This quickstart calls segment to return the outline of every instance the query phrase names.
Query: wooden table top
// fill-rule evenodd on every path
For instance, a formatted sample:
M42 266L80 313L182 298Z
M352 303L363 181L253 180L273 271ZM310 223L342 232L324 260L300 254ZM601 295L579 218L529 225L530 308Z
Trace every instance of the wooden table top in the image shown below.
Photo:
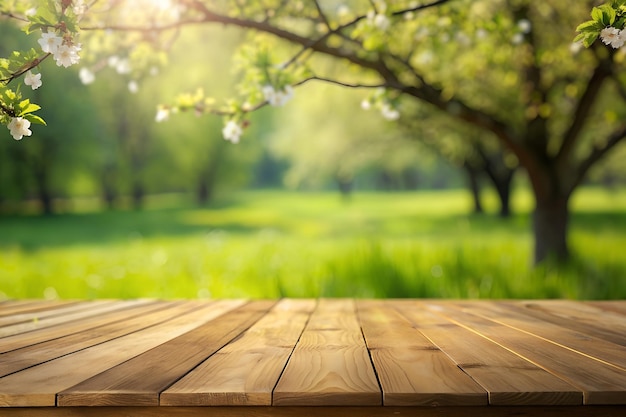
M253 416L342 415L395 416L399 415L450 416L468 415L468 406L479 415L585 415L626 416L626 301L580 302L559 300L495 301L305 299L274 300L131 300L59 301L14 300L0 302L0 415L107 415L188 415Z

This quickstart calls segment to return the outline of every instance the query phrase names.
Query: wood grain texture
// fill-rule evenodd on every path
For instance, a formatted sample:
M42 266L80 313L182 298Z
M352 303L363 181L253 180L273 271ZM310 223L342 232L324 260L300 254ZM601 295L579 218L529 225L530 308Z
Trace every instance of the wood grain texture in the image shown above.
M316 304L314 300L282 300L270 312L236 340L226 346L160 395L160 404L170 406L270 405L272 404L272 392Z
M0 337L4 337L28 332L69 322L79 319L104 313L118 309L119 307L116 303L109 301L95 301L69 305L65 309L72 309L64 314L51 316L40 319L32 319L28 321L13 324L8 326L0 327Z
M486 405L488 400L486 391L453 363L448 356L413 327L412 323L391 308L386 307L382 301L360 301L358 305L358 313L364 336L382 387L384 405L418 405L422 406L451 405Z
M325 406L303 407L247 407L227 406L225 407L167 407L164 411L164 407L59 407L37 408L17 408L0 410L0 415L4 417L166 417L470 417L474 416L487 417L623 417L625 410L623 406L557 406L543 407L539 406L527 407L494 407L490 406L476 407L406 407L357 407L341 406L329 407Z
M473 314L467 311L466 303L459 304L429 301L428 307L463 327L475 332L541 367L583 391L583 403L588 404L626 404L626 373L616 367L603 363L574 351L555 344L541 338L533 337L526 333Z
M462 307L471 313L524 332L535 337L542 339L595 359L600 362L607 363L619 368L626 372L626 351L625 347L617 344L547 322L535 319L516 309L506 308L510 304L506 303L483 302L481 303L461 303Z
M20 323L36 321L47 318L66 314L69 312L74 312L95 307L95 306L114 302L105 300L103 301L77 302L73 302L56 305L57 304L51 304L47 307L43 309L36 309L33 311L30 310L16 314L4 315L0 317L0 327L3 327Z
M226 313L217 320L210 321L165 342L102 373L59 393L58 398L58 406L114 406L135 405L152 406L159 405L159 394L248 328L261 318L275 303L274 301L253 301L245 305Z
M278 406L297 405L341 405L345 406L366 405L382 405L381 393L355 313L354 301L342 299L321 299L310 319L291 357L279 382L274 391L273 404Z
M556 325L614 343L626 346L626 317L621 314L604 310L591 304L561 300L540 300L520 303L500 303L509 308L513 308L534 319L542 321L547 321Z
M626 348L621 342L624 330L626 302L576 302L560 300L493 301L443 300L356 300L344 299L306 300L285 299L278 301L214 300L157 301L153 300L86 302L76 300L66 303L11 300L0 303L0 311L13 311L0 317L7 326L39 324L0 338L0 416L170 416L352 416L528 416L626 416Z
M48 341L97 327L105 323L110 323L128 318L138 314L143 314L144 307L154 306L156 308L164 308L172 303L161 302L149 300L136 300L132 301L121 301L117 303L114 310L106 312L92 312L84 317L58 325L40 328L23 333L0 338L0 353L4 353L36 344Z
M192 304L170 303L168 308L162 308L158 305L148 305L143 308L135 309L135 317L127 317L123 320L119 320L105 324L101 321L95 326L87 330L43 342L3 354L0 361L0 377L73 353L78 351L158 324L188 312L195 308Z
M582 303L592 305L602 310L607 311L615 312L620 314L626 316L626 304L623 299L619 301L615 300L610 301L589 301Z
M61 308L68 305L77 303L82 301L76 300L12 300L0 305L0 317L3 317L21 314L31 312L42 311Z
M157 328L149 328L42 364L5 377L0 378L0 407L43 406L56 406L56 394L130 359L200 326L220 315L241 305L244 301L236 300L228 300L202 306L188 313L164 322Z
M582 392L559 378L499 345L465 328L461 327L438 315L428 311L421 302L411 302L404 305L401 311L428 339L449 356L454 363L489 392L489 404L500 406L529 405L582 405Z

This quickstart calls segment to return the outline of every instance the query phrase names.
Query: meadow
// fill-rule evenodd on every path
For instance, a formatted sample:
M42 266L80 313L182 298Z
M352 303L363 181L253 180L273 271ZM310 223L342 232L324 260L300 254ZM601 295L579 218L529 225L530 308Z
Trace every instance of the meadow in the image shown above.
M466 191L456 190L397 193L356 193L348 203L332 192L245 191L223 198L206 208L199 208L178 197L156 196L144 210L94 211L76 204L66 213L53 216L0 216L0 298L125 298L148 297L173 298L244 297L406 297L626 299L626 190L583 188L573 197L570 241L574 259L566 265L531 265L530 196L522 189L514 194L514 217L503 220L492 214L470 215L471 203ZM495 201L487 195L487 207L494 211Z

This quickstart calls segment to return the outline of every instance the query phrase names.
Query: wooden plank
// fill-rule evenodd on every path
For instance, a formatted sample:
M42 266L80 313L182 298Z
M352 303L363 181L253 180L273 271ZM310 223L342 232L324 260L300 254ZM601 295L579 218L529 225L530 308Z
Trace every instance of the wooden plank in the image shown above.
M163 323L157 327L152 327L45 363L5 377L0 379L0 407L27 407L56 406L56 394L130 359L198 327L243 304L242 300L229 300L207 305Z
M506 349L481 336L429 311L421 303L411 302L402 304L398 309L406 317L433 343L450 357L459 368L488 391L490 404L500 406L529 405L581 405L583 399L582 391Z
M164 417L267 417L344 417L355 416L378 417L466 417L470 416L493 417L623 417L626 410L623 406L568 406L502 407L453 407L356 407L341 406L329 407L324 406L312 407L268 407L225 406L221 407L168 407L164 411L164 407L59 407L37 408L19 408L0 410L3 417L119 417Z
M486 391L461 370L436 346L413 327L412 323L381 301L362 301L358 304L358 314L367 345L382 388L384 406L413 406L464 405L468 406L485 405L489 402Z
M618 313L604 310L588 303L567 301L568 300L534 300L526 302L510 302L502 305L508 308L517 310L528 316L585 334L614 343L626 346L626 317Z
M122 406L126 405L141 406L152 406L159 405L159 394L207 358L259 320L275 303L274 301L253 301L246 305L227 313L218 320L214 320L178 336L148 351L85 381L59 393L57 402L58 406Z
M83 349L150 327L186 313L196 308L195 304L178 302L179 303L170 303L164 308L160 305L148 305L133 311L134 317L127 317L123 320L112 322L101 321L98 325L90 329L19 349L3 354L0 361L0 377L40 364Z
M58 308L80 302L77 300L12 300L9 305L0 305L0 317L3 317L12 315L45 310Z
M626 372L626 347L571 330L551 323L534 319L517 310L505 307L509 303L480 302L482 303L460 303L463 307L474 314L527 333L580 353L586 356L594 358L600 362L608 363Z
M57 316L49 317L39 320L20 323L0 328L0 337L4 337L14 335L52 326L54 326L86 317L100 314L115 310L119 308L119 304L114 302L105 302L103 303L97 302L91 306L87 304L86 308L64 314Z
M112 311L101 313L98 311L91 311L91 315L57 325L42 328L23 333L0 338L0 353L4 353L39 343L47 341L97 327L103 322L107 323L125 319L141 313L143 311L143 306L153 306L156 308L165 308L166 303L153 300L137 300L121 301L116 304L116 308Z
M586 304L592 305L605 311L609 311L618 313L622 315L626 315L626 302L623 300L612 300L610 301L585 301L585 305Z
M240 337L220 350L175 384L160 395L160 404L170 406L268 405L272 405L272 392L316 304L314 300L282 300L264 317Z
M15 314L8 316L0 317L0 327L3 327L26 322L38 321L46 318L58 316L95 307L95 306L113 303L115 301L109 300L93 300L93 301L70 303L71 304L54 304L43 310L31 311Z
M427 304L428 308L441 314L455 323L477 333L541 367L583 391L583 403L588 404L594 404L598 405L607 404L626 404L626 373L615 367L566 348L557 345L541 338L534 337L526 333L473 314L459 304L450 302L432 301Z
M293 405L341 405L345 406L368 405L382 405L381 392L364 341L355 312L355 304L353 300L341 299L321 299L310 319L274 391L273 404L282 406Z

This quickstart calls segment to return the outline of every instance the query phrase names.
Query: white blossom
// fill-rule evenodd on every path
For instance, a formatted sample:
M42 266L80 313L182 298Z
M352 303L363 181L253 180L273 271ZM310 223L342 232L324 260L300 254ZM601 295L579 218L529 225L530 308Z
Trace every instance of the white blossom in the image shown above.
M107 62L108 66L112 68L115 68L120 60L120 59L117 55L113 55L109 57L108 56Z
M136 94L139 90L139 86L137 82L133 80L131 80L128 84L128 88L131 93Z
M130 62L129 60L125 58L126 59L118 59L115 65L115 69L118 74L126 74L130 73L132 68L131 67Z
M44 53L49 53L56 54L58 50L62 45L63 39L54 32L43 32L41 37L38 41Z
M41 77L41 73L34 74L32 71L28 71L25 76L24 80L24 84L31 87L34 90L38 89L42 84Z
M488 32L484 28L480 28L476 30L475 35L477 39L484 39L488 36Z
M222 130L222 132L224 139L231 142L235 144L239 143L240 137L243 132L241 126L233 120L229 120L226 124Z
M37 11L38 10L34 7L27 9L24 13L24 14L26 17L30 17L36 15Z
M82 15L87 11L88 7L84 0L74 0L73 5L73 10L75 14L79 16Z
M531 31L532 27L532 23L527 19L520 19L517 23L517 25L521 32L527 34Z
M11 134L15 140L21 140L25 136L31 136L32 132L29 128L31 124L30 121L21 117L16 117L11 119L10 123L7 126Z
M285 105L288 101L292 99L294 95L294 91L292 86L290 85L285 86L282 90L275 90L272 85L264 85L261 89L265 99L271 106L277 107L281 107Z
M516 45L523 43L524 39L524 35L521 33L517 33L511 38L511 42Z
M390 24L390 20L389 19L386 15L378 13L374 18L373 21L374 26L375 26L383 31L385 31L389 28Z
M620 31L619 29L612 27L605 27L600 33L600 37L603 43L610 45L614 48L619 48L625 44L626 38L626 34L624 30Z
M337 12L338 17L343 18L347 17L350 13L350 8L346 5L344 4L342 4L338 7Z
M388 103L384 103L381 108L381 113L383 117L387 120L392 121L399 119L400 115L399 111L392 106Z
M81 49L81 45L72 45L62 44L53 55L57 65L58 66L68 67L79 62L80 58L78 53Z
M364 110L369 110L371 107L371 102L367 99L363 99L361 102L361 108Z
M576 54L580 52L582 50L583 46L582 42L573 42L572 44L571 42L569 49L571 53L575 55Z
M87 68L81 68L79 72L79 77L82 83L86 85L92 84L95 80L95 75L92 71Z
M373 10L370 10L367 15L367 20L368 24L383 31L385 31L389 28L390 24L390 20L386 15L382 13L378 13Z
M158 122L163 122L168 120L170 115L170 110L166 108L159 108L155 117L155 121Z

